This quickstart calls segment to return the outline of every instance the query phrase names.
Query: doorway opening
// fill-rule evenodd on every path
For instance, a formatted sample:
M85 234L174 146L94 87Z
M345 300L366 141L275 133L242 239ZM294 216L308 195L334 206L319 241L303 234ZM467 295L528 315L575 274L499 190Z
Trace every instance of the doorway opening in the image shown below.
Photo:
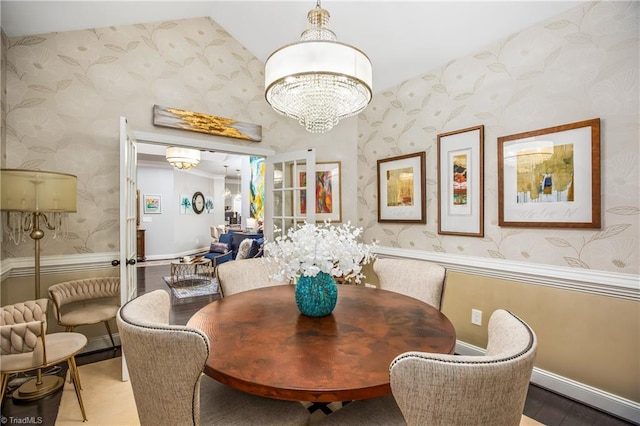
M250 203L251 157L265 158L275 152L252 146L239 146L158 134L134 133L138 150L137 161L138 186L141 191L142 202L140 226L145 230L146 260L155 260L161 257L178 257L197 253L209 248L213 235L213 228L232 225L244 229L256 221L247 220L250 216ZM165 151L170 145L199 150L201 154L200 164L188 171L175 169L165 160ZM145 194L155 195L154 201L160 199L162 205L157 214L144 214ZM205 209L192 209L191 200L197 196L198 200L204 199Z

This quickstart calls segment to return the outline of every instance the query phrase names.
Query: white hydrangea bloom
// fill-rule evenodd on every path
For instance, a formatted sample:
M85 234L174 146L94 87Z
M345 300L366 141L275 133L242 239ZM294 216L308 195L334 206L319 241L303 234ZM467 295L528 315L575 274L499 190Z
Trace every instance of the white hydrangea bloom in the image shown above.
M285 278L294 280L301 276L315 276L320 272L324 272L336 277L350 278L359 284L364 276L362 272L362 265L369 263L376 257L372 250L376 243L366 244L358 241L358 237L362 234L362 229L355 227L348 223L337 226L328 222L318 225L306 223L295 228L290 229L285 236L278 236L274 241L265 243L265 256L279 266L279 273L273 277L279 279Z

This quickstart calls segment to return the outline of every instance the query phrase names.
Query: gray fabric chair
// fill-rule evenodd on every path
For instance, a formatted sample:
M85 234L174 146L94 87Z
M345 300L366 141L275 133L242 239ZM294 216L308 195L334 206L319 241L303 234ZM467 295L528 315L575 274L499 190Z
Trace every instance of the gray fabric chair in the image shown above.
M482 356L462 356L416 352L408 352L400 355L392 361L390 368L392 395L363 401L355 401L338 410L319 423L323 426L332 425L348 426L357 425L408 425L412 426L435 425L459 426L478 425L519 425L534 364L537 347L536 335L527 324L509 312L497 309L491 317L488 325L489 336L486 354Z
M267 258L250 258L224 263L217 268L216 273L221 294L227 296L256 288L279 285L288 284L288 281L284 280L280 281L270 278L270 275L274 275L277 271L277 267L274 263L270 263Z
M379 279L381 289L392 291L412 297L423 301L440 310L446 274L446 269L440 265L427 261L408 259L378 258L373 262L373 269Z
M311 414L298 402L283 401L264 398L237 391L202 374L206 359L209 355L209 342L205 334L199 330L185 326L169 325L170 299L165 290L156 290L140 296L124 305L117 313L117 322L140 422L142 426L171 425L306 425Z

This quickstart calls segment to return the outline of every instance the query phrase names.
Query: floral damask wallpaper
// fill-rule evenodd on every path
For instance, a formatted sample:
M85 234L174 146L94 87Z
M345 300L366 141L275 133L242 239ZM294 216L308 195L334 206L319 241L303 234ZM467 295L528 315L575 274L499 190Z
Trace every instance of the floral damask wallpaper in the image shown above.
M379 240L381 245L386 246L634 274L639 271L639 216L640 212L639 141L639 41L640 3L616 1L586 3L550 20L526 29L469 56L457 59L375 96L374 100L359 118L359 174L358 203L359 225L364 226L366 238ZM498 184L497 137L600 117L601 121L602 230L508 228L498 226ZM438 235L437 230L437 134L476 126L485 125L485 175L484 238ZM419 151L427 152L427 225L377 224L376 160Z
M156 104L204 112L263 125L266 135L260 147L279 150L268 141L278 139L285 119L272 111L264 99L264 65L210 18L196 19L46 34L7 39L3 34L3 53L5 57L6 93L3 97L6 135L6 159L2 167L59 171L78 175L78 212L70 215L70 239L52 239L46 232L42 244L42 254L100 253L118 251L119 195L119 116L126 116L131 129L161 133L152 124L152 106ZM2 257L32 256L33 246L30 242L18 245L4 240ZM300 135L304 131L293 128L287 134ZM252 143L234 140L237 145Z
M118 178L118 117L126 116L132 129L153 132L151 107L156 104L219 115L264 126L262 146L279 152L316 147L318 161L340 161L345 164L358 164L358 169L343 167L343 218L364 226L366 239L379 239L380 245L626 273L638 273L639 221L638 24L640 2L591 2L527 29L467 57L457 59L384 92L375 93L373 103L357 118L346 120L326 135L308 135L300 125L273 112L264 99L263 74L264 65L210 18L103 28L3 39L3 129L3 167L62 171L78 175L78 212L70 216L71 239L43 238L42 255L111 252L118 250L119 183ZM497 137L597 117L602 119L602 170L603 228L598 231L507 228L497 227ZM485 125L485 238L475 238L437 235L436 134L478 125ZM376 159L424 150L427 154L427 225L377 224ZM33 245L28 242L17 246L5 240L2 245L2 258L32 256Z

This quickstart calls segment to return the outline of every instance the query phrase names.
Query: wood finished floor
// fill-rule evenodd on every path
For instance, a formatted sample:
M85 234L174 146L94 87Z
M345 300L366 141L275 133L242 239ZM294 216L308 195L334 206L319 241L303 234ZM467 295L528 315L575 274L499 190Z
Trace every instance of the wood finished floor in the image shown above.
M534 385L530 385L524 410L524 414L533 419L548 426L581 426L585 425L604 426L620 426L633 424L549 391ZM37 401L26 403L16 403L9 397L2 399L2 416L0 420L1 425L21 424L26 425L55 425L56 418L61 396L61 391ZM177 299L172 294L171 299L172 305L170 319L171 324L184 325L193 314L203 306L217 299L218 295L204 296L185 299ZM138 267L138 295L157 289L162 289L171 293L162 278L169 274L169 265ZM116 350L108 350L81 355L77 357L77 364L81 365L121 356L120 348ZM64 365L57 374L63 375L67 373Z

